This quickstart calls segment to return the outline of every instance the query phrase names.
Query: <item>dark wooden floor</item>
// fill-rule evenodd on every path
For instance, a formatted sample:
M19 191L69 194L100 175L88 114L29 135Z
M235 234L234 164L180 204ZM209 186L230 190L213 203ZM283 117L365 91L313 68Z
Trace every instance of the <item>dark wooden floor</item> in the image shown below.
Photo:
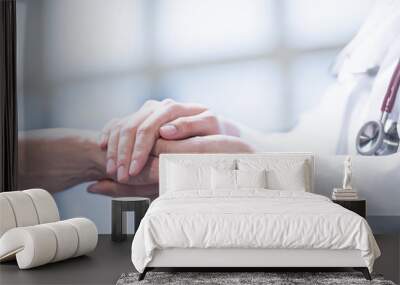
M109 235L100 235L98 245L95 251L87 256L80 257L28 270L19 270L15 262L11 262L0 264L0 285L17 284L115 284L121 274L125 272L134 271L130 256L130 250L132 237L129 237L125 242L117 243L112 242ZM385 278L392 280L398 284L400 280L400 235L377 235L376 238L384 256L376 261L375 272L384 274Z
M0 285L23 284L115 284L122 273L134 271L130 256L132 237L129 237L125 242L117 243L111 242L111 235L100 235L98 245L95 251L91 253L87 256L83 256L27 270L19 270L15 262L11 262L0 264Z
M378 244L381 251L381 257L376 260L374 267L374 272L378 273L383 274L386 279L391 280L397 284L400 284L400 233L396 234L384 234L375 235L375 238Z

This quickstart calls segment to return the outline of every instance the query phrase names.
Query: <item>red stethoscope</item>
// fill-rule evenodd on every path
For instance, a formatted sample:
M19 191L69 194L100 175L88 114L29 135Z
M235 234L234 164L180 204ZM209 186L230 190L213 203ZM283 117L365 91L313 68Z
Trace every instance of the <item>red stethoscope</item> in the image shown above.
M393 109L399 89L400 83L400 60L399 60L391 79L381 107L381 116L379 121L370 121L364 124L357 135L356 144L357 152L362 155L387 155L396 153L399 147L399 136L397 130L397 122L390 122L388 126L388 118Z

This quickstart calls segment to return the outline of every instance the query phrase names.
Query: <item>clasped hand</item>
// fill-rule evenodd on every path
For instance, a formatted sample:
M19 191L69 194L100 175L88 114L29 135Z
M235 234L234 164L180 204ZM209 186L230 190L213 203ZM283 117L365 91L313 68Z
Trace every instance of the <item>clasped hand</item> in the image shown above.
M126 117L112 119L105 125L101 133L99 145L106 153L106 173L116 180L102 180L88 187L88 191L94 193L115 196L146 196L154 198L158 195L158 156L162 153L241 153L252 152L252 147L241 139L238 127L234 124L214 114L203 105L188 103L179 103L169 99L161 101L149 100L135 113Z

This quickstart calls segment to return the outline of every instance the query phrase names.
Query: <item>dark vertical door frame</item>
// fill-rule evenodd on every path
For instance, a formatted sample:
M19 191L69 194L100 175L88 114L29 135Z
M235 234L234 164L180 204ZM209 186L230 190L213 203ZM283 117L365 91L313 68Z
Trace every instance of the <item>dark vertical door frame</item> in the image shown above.
M16 0L0 0L0 117L1 131L0 146L1 150L0 165L0 191L10 191L17 190L17 163L18 159L17 155L18 147L17 97L16 90Z

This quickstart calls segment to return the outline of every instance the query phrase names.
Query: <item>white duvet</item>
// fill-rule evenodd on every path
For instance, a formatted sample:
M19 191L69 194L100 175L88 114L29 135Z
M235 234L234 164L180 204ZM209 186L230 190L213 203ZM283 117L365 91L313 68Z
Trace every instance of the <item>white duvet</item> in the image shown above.
M140 273L152 259L154 249L177 248L278 248L324 249L359 249L367 267L372 272L374 260L381 254L366 220L356 214L337 205L324 196L304 192L248 189L242 191L213 193L190 191L173 192L165 194L154 201L142 221L134 238L132 246L132 262Z

